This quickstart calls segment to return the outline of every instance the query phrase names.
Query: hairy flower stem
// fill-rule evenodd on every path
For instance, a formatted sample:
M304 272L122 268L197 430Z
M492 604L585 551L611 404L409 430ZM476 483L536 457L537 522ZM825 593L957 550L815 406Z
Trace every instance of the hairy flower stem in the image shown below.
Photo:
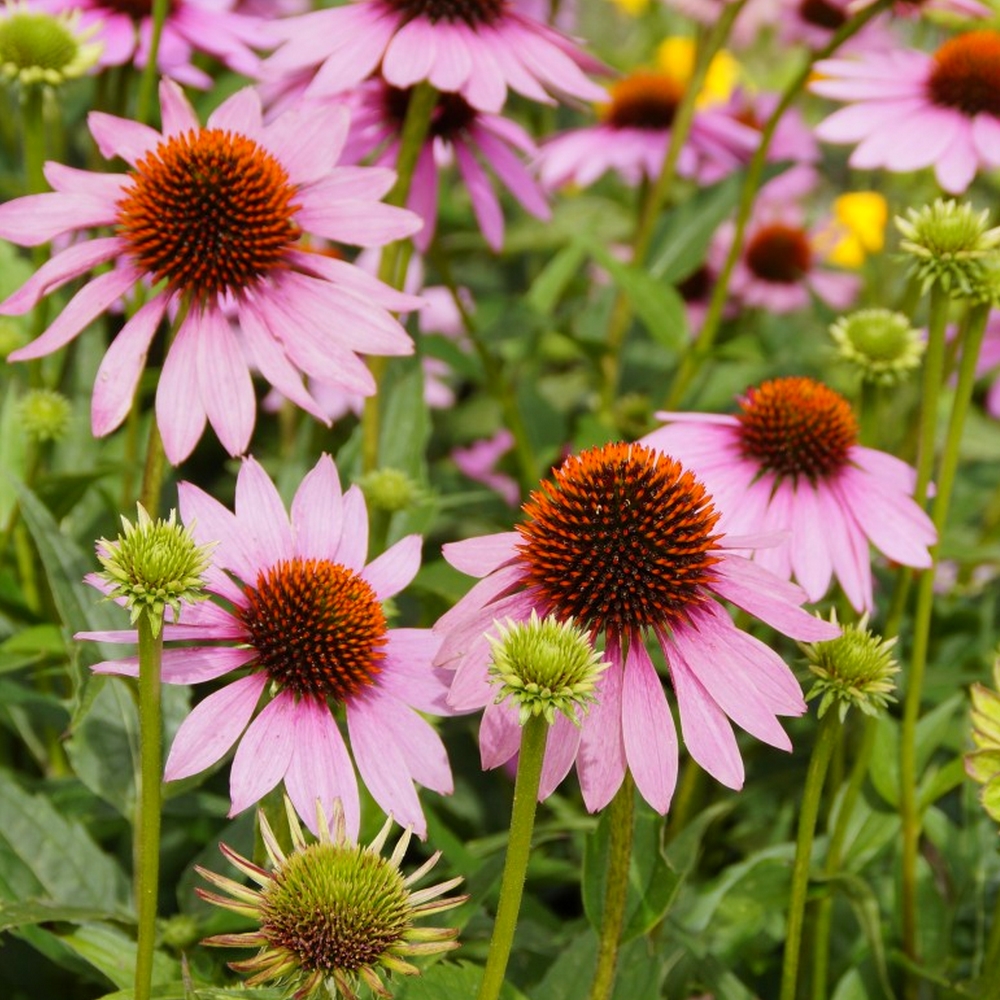
M542 715L529 717L522 730L507 851L501 885L499 902L484 973L477 996L478 1000L497 1000L500 994L516 928L530 854L540 780L549 725Z
M809 764L800 809L795 858L793 869L780 994L780 1000L795 1000L812 848L825 779L832 753L839 737L841 728L838 712L831 708L821 719Z
M867 776L873 750L877 723L876 718L865 715L862 722L863 728L860 744L856 751L847 787L842 798L828 846L824 874L830 879L839 872L843 848L852 816ZM813 936L812 989L812 1000L826 1000L833 901L829 895L820 900L817 906Z
M163 644L162 626L154 637L149 612L144 612L138 618L139 674L140 773L139 808L135 826L134 855L135 900L137 913L138 931L134 994L135 1000L150 1000L158 901L161 806L162 744L161 671Z
M900 804L902 823L902 847L901 896L904 951L911 960L918 961L917 930L917 866L921 821L918 799L916 732L928 654L934 594L934 577L940 541L931 548L932 566L920 573L913 627L913 645L900 734ZM940 540L946 524L958 467L962 433L970 405L975 378L975 369L989 311L987 303L972 307L962 349L962 356L937 481L931 515ZM930 473L923 478L926 451L932 453L934 421L926 419L921 422L927 425L922 435L917 487L926 493ZM942 370L939 375L943 374L944 341L943 320L940 334L934 328L935 309L932 292L932 325L929 334L928 365L932 347L940 353ZM938 393L929 398L925 382L924 408L936 416ZM910 974L907 980L907 996L916 996L917 980Z
M169 9L169 0L154 0L151 12L152 26L149 51L146 64L143 69L139 85L134 116L136 121L145 124L150 124L148 119L159 74L158 64L158 52L165 22Z
M385 200L388 205L404 206L408 197L420 152L428 133L438 93L427 81L418 84L411 92L401 133L396 163L397 181ZM378 391L366 398L361 420L362 432L362 472L374 471L378 466L381 413L380 393ZM404 241L397 241L382 248L378 276L380 280L398 289L404 288L407 256L402 254ZM377 387L383 378L387 365L387 359L373 356L368 362Z
M732 243L715 283L706 315L698 335L684 356L664 405L667 410L678 410L689 387L709 357L722 319L732 273L743 247L743 240L755 200L761 185L767 154L776 128L784 114L799 96L810 79L816 62L829 56L870 21L888 7L892 0L878 0L841 26L827 45L813 55L786 87L772 113L762 127L759 145L750 160L741 191Z
M667 202L676 177L676 167L684 144L687 140L694 117L696 101L703 87L712 60L726 41L736 17L742 9L747 0L737 0L726 5L710 33L698 42L692 74L685 88L671 125L669 142L662 167L653 184L647 186L640 204L638 219L632 245L631 263L636 267L644 264L661 210ZM601 411L609 422L616 393L621 371L621 349L633 312L629 297L620 291L616 298L609 323L607 346L601 361L602 382Z
M634 812L634 782L630 772L626 770L625 779L609 805L610 836L606 887L598 950L597 965L588 1000L609 1000L612 995L626 907L633 840Z

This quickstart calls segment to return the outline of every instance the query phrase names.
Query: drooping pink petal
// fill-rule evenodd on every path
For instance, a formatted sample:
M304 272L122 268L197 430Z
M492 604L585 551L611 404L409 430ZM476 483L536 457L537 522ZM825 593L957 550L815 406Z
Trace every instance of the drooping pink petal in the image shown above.
M611 665L601 676L595 692L597 700L592 706L583 724L577 760L577 769L584 801L589 812L596 812L602 809L611 801L624 779L627 763L623 732L622 703L623 671L622 651L618 643L612 643L605 653Z
M377 680L377 686L405 704L422 712L438 715L454 714L446 701L453 672L432 665L441 644L441 638L429 629L417 628L394 628L387 631L387 642L383 649L384 654Z
M522 730L519 724L517 710L508 700L498 703L491 699L485 706L479 730L479 739L481 763L484 770L490 770L503 765L518 753Z
M260 712L247 729L237 748L231 767L230 778L231 816L236 815L259 801L283 779L289 767L296 745L302 702L296 703L295 696L289 691L282 691Z
M545 800L565 778L576 760L579 748L582 731L581 726L576 724L563 713L559 712L548 732L538 795L539 802Z
M198 349L196 329L187 323L183 323L167 353L160 375L155 402L156 418L167 457L172 464L177 465L189 456L204 432L207 419L199 387L197 357Z
M267 676L260 672L237 680L199 702L179 727L167 759L164 777L166 781L178 780L201 772L221 759L235 743L250 719L267 681Z
M256 401L249 369L238 342L228 321L217 308L209 307L197 319L197 366L201 396L207 417L221 444L233 456L244 453L247 449L254 426L256 413Z
M456 143L454 148L459 170L471 197L473 210L480 228L487 243L495 252L502 248L504 229L503 215L495 193L485 172L464 144Z

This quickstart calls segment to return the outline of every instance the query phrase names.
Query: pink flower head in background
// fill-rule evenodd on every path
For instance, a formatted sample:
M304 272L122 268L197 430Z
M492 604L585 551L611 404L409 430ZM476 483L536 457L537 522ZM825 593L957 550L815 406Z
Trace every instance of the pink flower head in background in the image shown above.
M214 82L211 76L191 62L195 51L210 55L235 72L253 78L260 76L261 63L253 48L272 48L279 38L272 35L266 21L234 11L235 0L170 0L157 55L157 66L162 74L183 84L202 89L209 89ZM141 69L147 64L152 33L151 0L34 0L38 7L50 11L81 10L84 24L99 26L99 38L104 46L100 62L101 66L115 66L130 63Z
M452 449L451 457L458 469L467 477L493 490L501 496L506 504L511 507L517 507L521 496L520 486L513 477L497 469L498 461L514 447L515 438L508 428L500 428L492 437L474 442L466 447Z
M413 233L421 223L412 213L378 202L394 182L392 170L335 166L348 126L346 109L311 106L262 124L259 97L248 87L225 100L202 127L177 85L165 80L160 87L163 131L97 112L90 114L89 125L103 156L121 156L132 169L126 174L91 173L53 163L46 164L46 177L56 191L22 198L0 205L0 236L22 245L36 246L65 234L108 225L114 234L78 242L57 254L0 306L0 314L25 314L44 296L108 261L119 265L87 282L39 338L9 355L11 361L37 358L63 347L118 300L142 282L153 286L153 293L117 333L100 365L92 401L92 428L97 436L112 432L128 414L152 339L165 316L179 308L181 321L166 356L157 387L156 416L168 458L174 465L188 457L209 422L225 448L235 456L247 448L254 425L256 406L250 363L283 394L321 420L326 417L301 383L305 373L363 395L372 394L376 384L357 352L387 355L412 353L412 341L387 310L413 308L419 300L392 290L350 264L300 247L302 233L363 246L382 245Z
M605 643L605 658L611 665L599 681L596 703L578 727L560 716L549 735L539 796L548 796L575 763L587 809L595 812L609 803L629 768L645 801L662 814L668 810L677 776L678 742L664 688L644 644L651 632L662 650L677 699L684 742L693 758L725 785L739 789L745 772L730 719L764 742L788 750L791 745L776 717L801 715L806 707L794 675L774 651L736 627L718 599L731 601L785 634L807 641L831 638L840 630L800 609L803 592L731 550L755 547L754 538L728 538L716 530L719 516L702 484L676 460L641 445L616 443L569 457L523 506L527 519L512 532L469 539L444 546L445 558L461 571L483 579L433 626L444 639L435 663L456 669L448 703L461 712L485 707L480 737L483 766L498 767L516 751L520 735L515 708L497 703L488 676L491 634L497 622L529 620L531 613L575 622Z
M479 111L457 93L439 94L426 139L416 164L407 207L419 214L425 224L413 240L420 252L426 252L433 239L437 226L439 171L454 161L471 200L472 208L486 242L496 252L502 248L504 224L501 207L485 167L495 174L528 213L547 221L551 214L544 194L520 157L534 158L539 151L525 130L512 120ZM374 157L374 162L393 166L398 154L400 137L412 91L395 88L379 78L364 83L347 98L351 113L351 129L343 156L357 162Z
M932 166L941 188L956 195L967 190L979 169L1000 166L1000 31L985 29L960 34L943 43L933 55L914 50L869 53L857 59L828 59L816 63L817 79L810 85L814 94L849 103L816 126L818 138L835 143L858 143L848 162L857 169L883 168L901 173Z
M992 377L992 382L987 391L985 402L986 411L993 417L1000 419L1000 313L994 310L989 316L977 364L977 374L982 377Z
M579 50L575 44L552 28L521 13L504 0L473 0L458 5L449 0L355 0L344 5L285 20L274 26L286 42L264 64L271 78L312 76L305 95L311 99L337 95L359 84L378 69L388 83L403 90L427 79L438 91L461 94L475 109L496 113L503 107L509 88L542 103L553 103L551 94L585 100L601 100L605 91L586 77L585 72L601 72L602 65Z
M674 74L653 70L638 70L610 85L610 102L600 107L602 119L598 124L558 134L543 144L539 164L540 178L546 187L555 188L572 183L586 188L608 171L614 170L630 186L657 177L661 172L676 111L683 94L684 84ZM736 120L719 108L704 108L697 111L687 141L679 154L678 171L684 177L700 176L700 170L708 164L717 176L730 172L746 162L759 140L759 133Z
M810 307L813 294L836 311L846 309L857 296L861 282L859 275L822 266L821 238L829 229L829 221L821 219L811 226L807 225L804 210L799 203L815 184L815 172L808 166L800 165L775 178L762 189L744 236L740 255L734 267L730 282L730 294L735 302L746 307L765 309L773 313L786 313ZM719 228L709 247L708 261L711 269L719 272L728 254L736 226L729 221Z
M166 763L165 780L180 780L213 766L237 744L231 771L231 816L251 806L281 781L302 820L316 833L316 799L330 816L339 797L352 839L359 833L360 805L355 770L334 713L343 713L356 768L375 801L400 824L426 836L426 825L413 782L447 795L453 786L444 746L434 729L419 713L446 714L447 673L430 666L440 641L429 629L388 628L382 604L409 584L420 566L420 537L408 535L366 566L368 522L364 500L357 486L342 494L336 466L324 455L296 491L289 516L272 482L256 460L245 459L237 479L235 514L193 484L179 484L181 515L201 544L217 540L206 588L232 608L208 602L184 606L183 623L164 625L164 639L187 641L188 646L164 650L163 682L188 685L227 677L228 683L199 702L177 731ZM139 662L135 656L98 664L98 672L137 675ZM135 632L83 633L79 637L106 642L135 642Z
M680 459L705 482L720 513L720 529L737 534L754 531L788 533L781 545L756 550L754 561L785 580L794 577L812 601L824 597L834 575L856 611L870 611L874 605L869 543L896 562L921 569L932 565L928 549L937 539L931 520L912 498L915 470L894 456L857 444L857 423L847 400L823 384L802 376L773 379L751 389L739 400L740 414L658 413L668 423L642 439L646 444Z

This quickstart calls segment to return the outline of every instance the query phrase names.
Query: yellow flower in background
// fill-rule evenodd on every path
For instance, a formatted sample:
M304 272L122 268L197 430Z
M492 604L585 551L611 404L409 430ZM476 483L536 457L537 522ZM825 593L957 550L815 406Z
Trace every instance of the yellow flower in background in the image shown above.
M740 64L727 50L720 50L713 58L709 66L704 85L696 103L700 108L725 103L730 97L740 77ZM695 43L692 38L671 36L663 40L657 49L657 63L660 68L685 86L693 75L695 58Z
M877 192L863 191L844 194L835 200L833 208L833 220L829 229L821 237L820 242L823 248L829 247L825 255L831 263L848 268L857 268L862 265L867 255L881 251L884 247L888 210L885 198Z
M610 0L614 5L627 15L631 17L639 17L647 10L650 4L650 0Z

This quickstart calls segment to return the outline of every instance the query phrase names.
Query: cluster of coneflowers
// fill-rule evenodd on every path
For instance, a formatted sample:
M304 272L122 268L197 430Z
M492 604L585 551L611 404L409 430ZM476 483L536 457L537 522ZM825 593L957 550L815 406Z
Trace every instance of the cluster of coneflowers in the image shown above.
M839 317L831 341L873 393L889 392L927 357L918 468L865 444L849 398L810 374L791 372L743 387L726 413L682 412L724 320L756 309L789 314L819 302L840 315L858 299L858 262L882 247L886 202L872 191L848 194L817 216L822 142L856 144L849 165L903 172L931 167L942 190L957 196L1000 160L1000 32L974 23L989 11L971 0L951 5L971 26L948 33L934 52L901 47L889 5L782 4L781 37L815 56L781 94L737 82L733 56L765 2L678 5L690 18L711 17L698 45L671 39L648 66L612 71L520 0L353 0L341 6L200 1L21 0L0 10L0 69L22 87L26 154L36 151L51 91L86 73L108 82L88 120L91 169L26 155L27 194L0 205L0 238L35 250L33 274L0 304L3 316L34 315L35 335L7 358L31 362L64 349L103 316L115 317L91 396L92 434L110 436L139 411L150 355L155 356L155 400L139 514L116 541L100 541L95 588L130 607L133 630L81 632L79 639L139 646L139 652L98 663L96 672L137 677L147 707L160 684L212 684L174 735L161 774L167 783L195 777L229 759L231 815L258 805L276 788L288 798L289 847L260 815L268 867L223 849L256 889L207 871L204 897L256 921L255 931L211 937L207 943L258 950L233 967L303 998L321 990L389 995L381 974L417 972L409 958L453 948L457 932L413 922L464 901L447 894L460 880L414 889L433 862L404 878L399 870L410 834L429 836L420 790L449 795L453 776L435 718L479 711L482 766L519 765L508 867L480 997L498 996L514 929L534 811L575 769L585 807L630 825L633 789L659 814L671 811L681 750L726 787L742 788L745 769L734 726L774 748L792 749L781 721L808 708L778 636L806 643L824 721L802 815L782 996L794 996L815 808L839 720L851 705L875 713L891 693L892 642L866 630L876 606L872 557L922 571L915 629L926 645L934 548L946 517L958 437L949 436L941 468L933 468L938 395L946 378L946 319L968 306L950 352L960 354L952 431L959 436L973 381L999 358L997 231L967 206L942 201L900 222L915 289L932 299L926 336L902 313L872 307ZM295 487L289 506L253 450L259 381L322 424L360 410L364 480L386 511L408 504L413 486L379 467L389 359L415 352L414 328L450 333L455 352L469 352L474 303L450 281L438 317L409 260L414 249L434 263L442 176L459 177L486 247L499 252L506 236L498 185L535 218L547 220L561 188L586 188L608 175L640 196L634 243L609 253L596 283L647 263L653 225L682 182L697 190L740 172L745 179L736 216L717 227L699 267L673 281L686 352L658 426L621 440L613 424L621 345L635 307L623 294L609 320L601 399L607 442L567 453L531 490L509 530L445 543L444 559L478 582L431 627L396 626L386 607L419 573L423 539L370 533L366 494L324 453ZM161 768L155 707L145 714L137 997L149 996ZM191 456L208 427L239 465L232 510L192 481L177 485L179 518L158 519L165 461L176 468ZM523 102L596 106L592 123L536 136L508 110L512 91ZM409 830L388 860L380 854L389 830L361 846L362 787L385 815ZM246 79L201 120L185 90L215 87L208 60ZM492 465L505 446L529 446L515 420L485 464L464 455L470 473L520 499ZM806 89L845 104L812 126L791 105ZM912 782L904 749L904 835L912 850L920 833ZM110 113L113 80L136 80L136 114ZM39 398L32 411L39 438L58 434L59 406ZM593 997L610 996L614 949L599 964ZM839 593L846 626L807 607ZM919 712L919 665L913 664L907 720ZM912 876L903 875L904 906L914 904ZM487 352L487 377L505 378ZM934 518L924 510L936 478Z

